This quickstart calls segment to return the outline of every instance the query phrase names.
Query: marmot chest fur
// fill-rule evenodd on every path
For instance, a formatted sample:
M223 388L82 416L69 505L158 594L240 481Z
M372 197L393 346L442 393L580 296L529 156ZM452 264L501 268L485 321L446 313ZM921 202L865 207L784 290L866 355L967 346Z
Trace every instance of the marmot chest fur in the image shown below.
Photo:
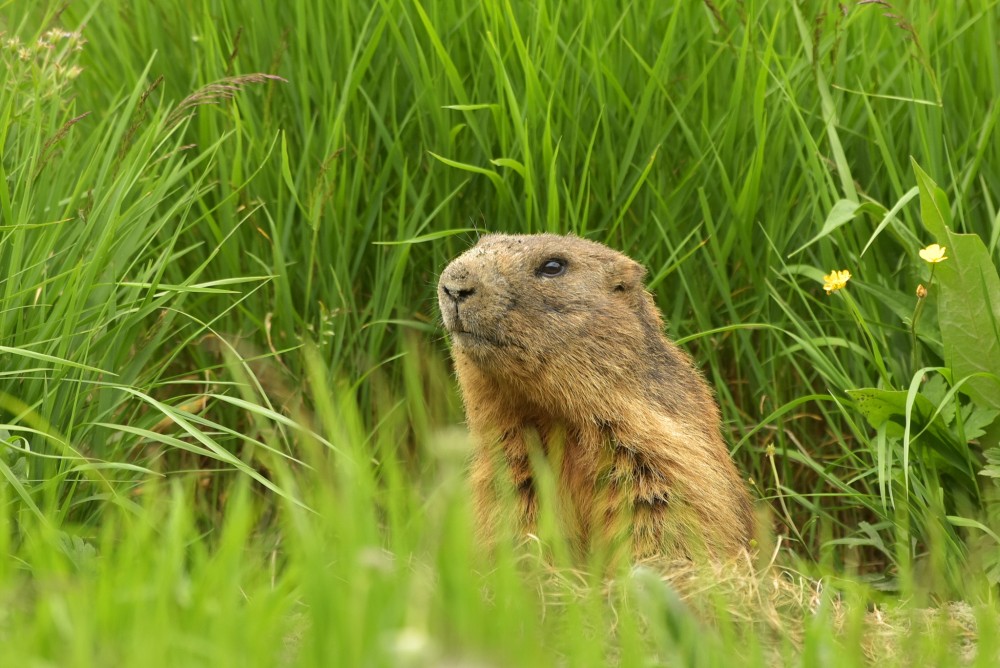
M626 256L599 243L571 236L490 234L447 266L439 279L438 296L476 449L471 470L478 526L484 540L496 539L499 526L512 525L524 532L534 531L538 500L530 457L535 447L549 458L557 450L558 515L572 543L584 552L596 544L612 547L625 544L634 558L650 557L723 559L734 555L753 538L754 522L750 497L721 437L719 409L707 384L688 356L663 335L661 315L643 284L645 268ZM514 490L515 504L501 503L505 488Z

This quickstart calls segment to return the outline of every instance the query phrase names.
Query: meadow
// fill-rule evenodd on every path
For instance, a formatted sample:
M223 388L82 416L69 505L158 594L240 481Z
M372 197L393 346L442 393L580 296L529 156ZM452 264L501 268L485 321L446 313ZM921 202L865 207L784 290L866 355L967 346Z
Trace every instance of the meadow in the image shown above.
M673 3L483 0L239 3L233 0L0 2L0 576L0 663L21 666L173 666L996 665L1000 651L1000 277L1000 133L1000 6L991 0L934 3L737 0ZM750 575L667 571L646 564L609 575L562 559L543 540L510 547L487 561L476 551L464 469L470 445L435 301L436 274L483 231L573 233L606 243L642 261L671 336L690 352L718 394L727 440L759 507L763 527Z

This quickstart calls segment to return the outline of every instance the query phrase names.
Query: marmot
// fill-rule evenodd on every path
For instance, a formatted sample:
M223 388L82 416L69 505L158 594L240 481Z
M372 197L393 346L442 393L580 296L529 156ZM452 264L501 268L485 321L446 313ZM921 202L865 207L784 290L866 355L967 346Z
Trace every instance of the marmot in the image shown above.
M448 265L439 278L438 297L476 450L470 463L477 527L485 539L492 540L505 519L522 532L534 532L538 502L530 456L535 447L552 461L556 450L557 515L573 546L584 553L596 545L628 550L634 559L656 557L722 560L737 554L755 535L751 499L720 435L720 413L712 392L689 356L663 335L661 316L644 284L645 268L625 255L599 243L572 236L490 234ZM501 504L505 484L514 490L515 503ZM502 517L505 508L516 517Z

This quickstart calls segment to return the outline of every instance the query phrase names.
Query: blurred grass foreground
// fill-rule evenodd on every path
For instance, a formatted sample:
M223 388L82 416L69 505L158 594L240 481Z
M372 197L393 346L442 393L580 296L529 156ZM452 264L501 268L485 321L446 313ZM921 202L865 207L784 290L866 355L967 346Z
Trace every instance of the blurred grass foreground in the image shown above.
M996 665L1000 655L1000 511L1000 280L997 276L1000 184L1000 7L986 0L955 3L727 1L681 3L409 0L245 4L222 0L24 2L0 2L0 601L0 664L14 666L213 666ZM545 536L504 550L488 561L475 550L464 471L469 444L434 299L437 271L474 241L477 231L574 233L607 243L644 263L673 338L692 354L719 395L727 437L765 521L754 562L738 573L702 565L639 564L611 574L567 561Z

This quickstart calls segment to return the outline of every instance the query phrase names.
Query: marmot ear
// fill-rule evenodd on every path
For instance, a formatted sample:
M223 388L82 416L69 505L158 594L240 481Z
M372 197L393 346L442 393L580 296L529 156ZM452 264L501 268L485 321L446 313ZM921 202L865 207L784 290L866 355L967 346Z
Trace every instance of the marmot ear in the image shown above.
M623 256L616 260L612 269L609 279L614 292L632 292L642 288L644 279L646 274L646 269L642 265L627 257Z

